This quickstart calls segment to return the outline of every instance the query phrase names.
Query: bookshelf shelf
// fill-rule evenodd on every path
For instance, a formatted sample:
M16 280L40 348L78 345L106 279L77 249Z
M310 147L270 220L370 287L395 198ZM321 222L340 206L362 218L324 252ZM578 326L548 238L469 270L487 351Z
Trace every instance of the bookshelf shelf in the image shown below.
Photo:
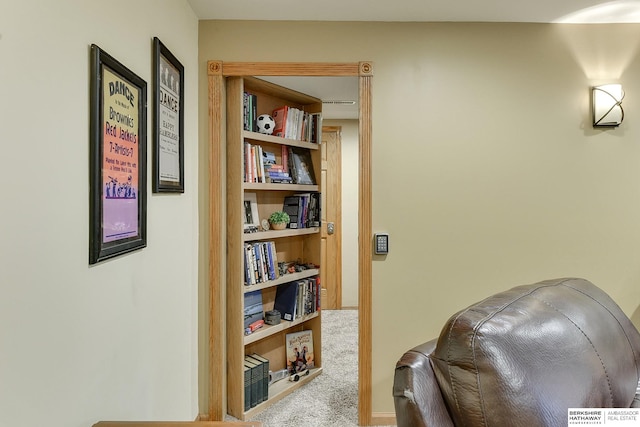
M319 275L319 269L309 269L302 272L292 273L282 276L275 280L271 280L266 282L255 285L245 285L244 289L244 293L248 293L257 290L261 290L280 285L281 284L295 281L301 279Z
M244 337L244 346L248 345L268 337L282 332L304 323L319 316L319 312L315 312L315 313L308 315L302 317L293 321L288 321L282 320L278 325L266 325L252 333Z
M319 227L313 227L311 228L295 229L275 230L265 231L261 231L253 233L243 233L243 241L245 242L263 240L270 240L277 239L286 238L294 236L302 236L312 234L316 234L320 232Z
M253 141L264 142L268 143L284 145L294 147L304 148L312 150L317 150L320 148L318 144L309 142L290 139L249 131L243 130L242 132L243 138L252 140Z
M321 186L307 182L320 183L321 159L320 144L296 140L245 130L247 110L245 93L251 93L251 101L255 107L255 115L269 114L285 105L305 112L314 117L314 124L321 125L322 100L252 77L227 77L226 82L227 122L226 131L227 145L226 189L227 199L226 332L227 366L227 413L241 420L252 417L322 373L321 323L322 314L317 301L313 299L319 292L319 269L315 268L285 275L249 286L244 283L256 271L261 281L270 275L263 269L252 269L256 263L245 264L245 256L253 253L256 260L261 250L272 255L274 246L278 262L301 261L306 264L320 265L322 249L320 227L299 228L244 233L245 219L250 224L259 224L272 213L285 208L285 200L306 197L319 205L321 199L318 194L304 195L321 192ZM269 389L267 401L250 402L255 406L248 408L245 391L244 373L245 357L256 353L269 361L269 369L273 372L287 368L288 353L286 342L287 334L312 330L313 369L310 374L295 382L284 379L273 384ZM259 306L252 298L257 294L262 298L262 312L273 310L278 296L291 288L291 283L298 285L296 301L298 309L292 321L283 320L277 325L265 325L246 336L244 318L254 320L261 310L245 312L244 301L248 297L248 308ZM249 161L254 162L267 155L283 168L289 167L288 158L299 162L304 156L304 162L307 179L294 179L308 184L297 184L266 182L244 182L255 179L267 181L268 174L255 170L255 163L248 167ZM306 134L309 140L319 140L318 128ZM246 208L248 199L252 207L248 214ZM267 268L274 268L271 262ZM310 222L305 225L317 225ZM251 147L256 151L255 157Z
M319 187L318 185L296 184L272 183L244 183L243 186L244 190L251 191L284 191L307 192L318 191Z
M289 381L286 379L281 380L273 384L269 389L269 398L267 401L260 404L245 413L246 418L251 418L261 412L269 406L273 404L292 393L318 376L322 373L322 368L315 368L310 370L310 372L308 376L301 377L299 381L295 382Z

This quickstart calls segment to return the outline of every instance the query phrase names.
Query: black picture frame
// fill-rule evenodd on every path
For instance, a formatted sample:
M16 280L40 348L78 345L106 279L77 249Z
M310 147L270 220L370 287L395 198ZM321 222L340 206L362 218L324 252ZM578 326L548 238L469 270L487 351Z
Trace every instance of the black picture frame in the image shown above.
M184 193L184 67L180 62L158 38L154 37L153 41L154 61L154 101L153 116L154 120L153 193L165 192Z
M147 85L145 81L95 44L91 44L90 53L90 163L89 167L90 201L89 264L93 264L146 247L147 209L146 171L147 157L146 145L147 113Z

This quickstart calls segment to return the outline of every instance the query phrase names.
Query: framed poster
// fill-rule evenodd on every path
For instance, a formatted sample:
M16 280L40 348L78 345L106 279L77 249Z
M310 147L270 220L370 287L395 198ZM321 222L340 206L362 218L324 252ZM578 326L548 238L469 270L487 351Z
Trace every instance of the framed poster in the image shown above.
M154 38L154 78L155 86L154 109L154 120L153 187L153 192L184 192L184 67L156 36Z
M146 246L146 113L147 95L146 82L96 45L91 45L90 130L90 219L89 263L93 264Z

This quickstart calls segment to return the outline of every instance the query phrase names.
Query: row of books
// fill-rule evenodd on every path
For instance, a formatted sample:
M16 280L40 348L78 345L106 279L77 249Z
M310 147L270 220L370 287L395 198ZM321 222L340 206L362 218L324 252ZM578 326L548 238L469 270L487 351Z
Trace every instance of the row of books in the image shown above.
M284 105L273 110L272 114L275 124L273 135L285 138L316 143L320 143L321 139L322 119L322 113L309 113L295 107ZM258 115L257 108L257 97L255 94L244 92L243 97L243 128L248 131L257 132L257 119Z
M273 135L285 138L316 143L320 143L321 139L322 117L321 113L309 113L294 107L284 105L272 111L272 116L275 122L275 126Z
M250 131L257 132L257 96L248 92L244 92L243 97L243 126L244 130Z
M288 228L294 229L318 227L321 225L321 195L317 192L311 192L285 196L283 204L283 211L289 215L290 221Z
M276 156L274 152L264 150L262 146L252 144L245 140L244 160L243 164L244 170L244 181L251 183L264 183L269 182L288 183L292 183L293 180L289 172L288 157L289 159L289 152L287 146L282 146L281 158L284 161L278 165Z
M244 367L244 410L246 411L267 400L269 396L269 360L254 352L253 354L245 356Z
M292 321L320 310L320 304L321 288L319 275L314 277L302 279L280 285L277 287L274 305L274 310L279 311L283 320Z
M245 285L253 285L276 279L280 277L276 249L274 241L262 241L258 242L244 243Z

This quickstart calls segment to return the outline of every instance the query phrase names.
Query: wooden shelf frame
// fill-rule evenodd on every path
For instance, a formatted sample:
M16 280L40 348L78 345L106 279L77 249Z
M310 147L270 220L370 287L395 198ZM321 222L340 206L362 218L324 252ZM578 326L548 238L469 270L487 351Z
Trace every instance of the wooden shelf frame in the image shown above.
M373 257L372 228L372 89L374 69L372 61L350 62L226 62L211 59L207 64L208 92L208 149L209 191L208 216L204 215L209 235L208 250L207 290L209 309L204 326L208 333L208 363L202 364L207 369L203 374L206 380L201 390L206 400L204 409L208 412L202 416L210 420L223 420L225 412L224 376L227 356L223 342L220 338L224 332L224 299L225 270L219 261L225 259L225 217L220 207L224 205L223 197L225 184L221 173L224 169L225 158L222 152L225 121L222 112L226 77L238 76L350 76L358 78L359 92L359 176L358 251L359 255L358 266L359 275L358 292L359 313L358 330L359 337L358 408L358 425L372 424L372 261Z
M266 325L248 335L244 335L244 296L249 288L261 291L264 311L272 310L278 285L294 280L291 274L274 281L262 283L249 287L244 284L244 246L246 242L275 240L279 260L298 259L320 264L320 227L264 231L253 233L244 233L243 201L247 192L259 192L257 199L260 218L266 218L270 212L281 209L285 196L301 192L320 191L320 185L304 185L273 183L246 183L241 172L245 161L244 142L249 139L277 151L276 147L293 146L308 149L312 154L312 160L319 165L321 153L317 144L271 136L243 130L243 92L257 93L258 113L272 110L284 104L312 112L319 112L322 108L322 101L252 77L228 77L227 82L227 166L227 277L226 295L227 391L227 413L244 421L252 414L273 404L275 400L268 400L249 411L244 410L244 380L237 374L242 371L245 355L255 352L270 360L271 370L286 366L285 334L302 330L312 330L314 341L314 360L316 368L322 368L321 328L321 310L289 322L284 320L277 325ZM297 277L312 277L308 272ZM317 376L322 371L318 369L313 377ZM319 182L318 168L315 179Z

